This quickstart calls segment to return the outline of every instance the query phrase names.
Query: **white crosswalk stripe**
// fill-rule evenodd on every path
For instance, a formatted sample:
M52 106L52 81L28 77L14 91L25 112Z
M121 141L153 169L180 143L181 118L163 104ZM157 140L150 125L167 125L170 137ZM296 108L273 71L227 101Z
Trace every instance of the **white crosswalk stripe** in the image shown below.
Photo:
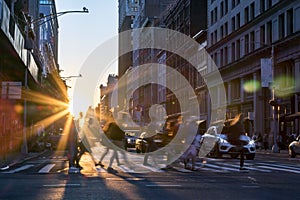
M47 164L47 165L38 171L38 173L49 173L51 169L56 165L54 164Z
M285 167L281 168L283 167L277 167L273 166L275 167L267 166L257 166L257 167L265 169L269 169L279 171L291 172L293 173L300 174L299 168L298 170L286 168Z
M20 167L13 170L10 170L6 172L2 172L5 173L15 173L26 170L34 166L35 165L29 164L27 165L25 165Z
M11 168L1 172L2 173L12 174L13 173L24 172L30 169L31 172L34 172L36 166L37 173L43 174L52 173L68 173L68 167L64 164L56 162L52 163L44 163L44 166L41 166L41 163L29 163L13 168ZM239 172L240 170L238 161L229 160L225 161L210 160L208 159L202 162L196 162L195 167L197 171L213 172L222 173L232 173ZM282 172L300 174L299 165L293 165L283 164L275 162L257 162L246 162L245 167L250 171L266 173L277 172L275 171ZM119 172L128 173L150 173L148 172L165 173L170 170L163 170L153 166L149 165L144 165L137 161L135 162L131 160L129 165L113 165L112 167ZM85 166L83 170L90 172L104 173L108 173L107 169L107 165L105 168L99 167L101 166L94 167L91 159L85 158L82 161ZM179 165L173 166L173 170L178 172L185 173L193 173L194 171L184 168L183 164ZM106 165L109 163L109 159L103 161ZM88 169L86 164L93 166ZM123 159L120 159L122 164ZM66 159L64 162L68 162Z
M250 170L264 172L272 172L269 170L259 169L254 167L248 166L250 165L245 164L246 168ZM235 164L221 163L219 164L230 167L235 167L233 168L239 167L239 163Z

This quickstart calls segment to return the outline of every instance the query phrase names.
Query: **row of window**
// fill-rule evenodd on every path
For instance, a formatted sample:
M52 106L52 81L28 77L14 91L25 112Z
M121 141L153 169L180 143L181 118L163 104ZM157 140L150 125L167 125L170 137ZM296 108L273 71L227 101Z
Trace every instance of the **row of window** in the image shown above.
M212 25L218 22L221 18L227 14L228 14L228 0L225 0L220 3L220 17L218 14L218 5L213 9L211 10L210 15L210 24ZM255 1L248 6L244 8L244 23L248 23L250 21L254 19L255 15ZM273 6L273 4L272 0L260 0L260 13L262 13L264 12ZM235 28L235 27L239 27L241 24L240 25L241 20L240 18L240 14L236 14L238 15L232 18L233 24L232 22L233 29L232 29L234 32ZM240 0L232 0L231 10L235 8L239 3L240 5Z
M294 25L294 14L293 7L285 12L280 14L278 17L278 39L282 39L287 36L293 33ZM269 21L266 25L262 25L260 28L260 41L256 41L259 43L264 44L266 43L269 44L273 42L273 35L272 31L276 29L273 26L272 21ZM210 41L211 45L212 45L222 39L228 35L228 22L225 22L224 24L220 26L219 39L218 36L218 31L217 29L213 32L210 35ZM235 26L240 24L240 16L239 12L236 16L232 18L232 31L236 28ZM256 42L254 41L254 36L252 41L250 37L250 42ZM237 22L236 24L236 20L237 18ZM248 53L248 51L245 52Z
M239 59L243 56L248 54L252 52L257 48L262 47L266 44L270 44L271 40L269 38L272 34L272 23L271 21L267 23L267 24L260 27L260 41L257 41L255 36L255 32L253 31L245 35L242 38L238 39L234 42L233 41L230 45L223 47L225 48L220 49L220 52L216 52L212 55L211 56L214 60L217 65L222 66L226 65L231 61L232 62ZM266 26L267 28L267 32L266 34L265 32ZM269 40L266 41L265 38L268 38ZM228 59L231 58L231 60L229 61ZM220 54L220 56L217 55ZM231 55L231 57L228 56ZM230 50L230 55L229 53Z

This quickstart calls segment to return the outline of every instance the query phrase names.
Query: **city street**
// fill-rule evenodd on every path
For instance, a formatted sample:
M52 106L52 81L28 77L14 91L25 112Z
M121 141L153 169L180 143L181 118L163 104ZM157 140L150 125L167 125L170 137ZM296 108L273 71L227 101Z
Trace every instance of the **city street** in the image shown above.
M299 157L290 159L285 151L278 154L262 151L257 153L256 157L253 161L246 160L246 166L248 170L242 171L239 170L239 160L226 158L218 159L206 158L204 162L198 161L197 164L198 171L185 170L180 163L173 164L173 168L160 171L154 168L141 166L144 170L140 169L135 171L130 170L125 166L113 166L119 173L113 174L106 172L106 167L94 167L93 162L88 154L83 155L80 164L84 167L79 174L68 174L68 162L65 152L47 152L37 157L18 164L0 173L0 182L1 192L0 199L184 199L182 198L194 199L297 199L299 193L300 161ZM110 156L104 162L105 166L108 163ZM134 161L129 158L130 163ZM150 169L151 173L145 171Z
M265 200L300 199L300 0L158 0L79 1L69 0L0 0L0 200L88 200L92 199L133 200L145 199L180 200Z

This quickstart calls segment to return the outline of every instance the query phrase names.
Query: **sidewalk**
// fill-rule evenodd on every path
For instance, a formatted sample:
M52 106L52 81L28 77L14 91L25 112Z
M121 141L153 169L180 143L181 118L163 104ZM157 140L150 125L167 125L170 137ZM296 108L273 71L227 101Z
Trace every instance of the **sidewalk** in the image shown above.
M283 150L282 151L281 149L279 153L274 153L271 149L263 150L258 150L257 148L256 153L259 154L264 154L273 155L271 154L276 155L285 156L289 156L288 150L287 149Z
M21 163L27 160L31 159L40 155L46 152L47 151L43 151L41 152L31 153L23 154L19 152L8 154L10 155L6 155L6 159L4 160L0 160L0 171L3 170L5 170L13 166L14 165Z

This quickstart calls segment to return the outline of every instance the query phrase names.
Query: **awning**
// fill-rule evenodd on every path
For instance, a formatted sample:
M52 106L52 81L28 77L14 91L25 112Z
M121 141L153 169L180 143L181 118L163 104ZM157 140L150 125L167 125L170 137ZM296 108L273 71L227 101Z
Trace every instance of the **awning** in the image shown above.
M300 112L299 112L285 116L286 120L291 120L300 118Z

